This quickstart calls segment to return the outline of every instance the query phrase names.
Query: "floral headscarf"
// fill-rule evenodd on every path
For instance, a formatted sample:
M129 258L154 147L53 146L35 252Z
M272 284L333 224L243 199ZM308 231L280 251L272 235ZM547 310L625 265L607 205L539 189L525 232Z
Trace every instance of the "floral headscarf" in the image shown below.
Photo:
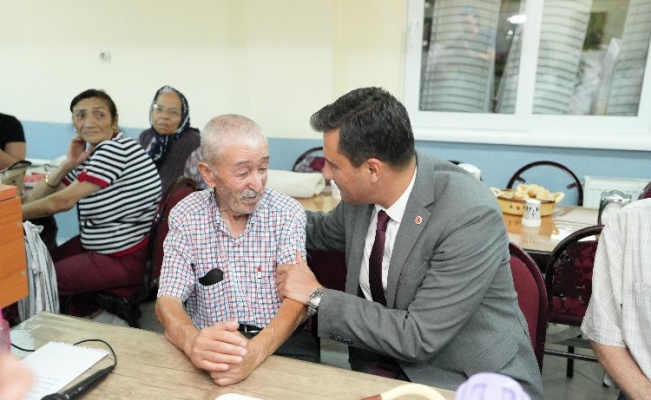
M170 86L166 85L159 89L156 93L151 103L149 116L151 128L154 132L154 137L147 151L152 160L158 165L164 158L164 156L170 144L170 140L178 140L183 134L186 129L190 127L189 106L186 98L182 93ZM159 95L164 92L172 92L178 95L181 101L182 111L181 122L177 130L171 135L161 135L155 130L153 125L152 110Z

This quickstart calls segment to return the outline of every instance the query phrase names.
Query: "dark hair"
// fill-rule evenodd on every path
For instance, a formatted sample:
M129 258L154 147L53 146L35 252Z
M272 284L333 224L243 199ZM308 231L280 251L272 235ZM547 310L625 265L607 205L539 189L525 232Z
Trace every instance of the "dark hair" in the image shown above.
M384 89L375 87L355 89L342 96L333 103L324 107L312 115L310 122L313 129L320 132L324 132L339 129L339 152L347 158L354 167L359 167L362 163L370 158L376 158L396 168L405 167L415 155L415 145L409 117L405 107L392 95Z
M118 114L115 104L111 98L107 93L102 90L92 89L88 89L75 96L71 102L70 107L70 111L72 112L75 105L79 102L85 99L94 98L98 98L102 99L107 102L110 113L113 119L117 118Z

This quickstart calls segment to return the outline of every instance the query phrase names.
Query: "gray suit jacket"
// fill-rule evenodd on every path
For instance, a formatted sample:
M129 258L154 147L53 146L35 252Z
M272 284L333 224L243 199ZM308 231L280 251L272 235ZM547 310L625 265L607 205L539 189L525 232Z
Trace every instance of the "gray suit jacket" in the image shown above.
M543 399L542 380L528 335L527 324L519 308L509 265L508 240L500 209L490 189L466 172L449 163L418 152L416 180L400 225L390 263L386 292L387 307L359 297L359 277L366 235L374 205L356 205L341 203L329 213L308 213L307 234L307 248L345 251L347 268L346 293L327 289L318 308L319 336L333 339L350 345L350 365L356 370L371 371L378 354L396 358L411 381L454 390L471 375L478 372L499 372L518 380L533 399Z

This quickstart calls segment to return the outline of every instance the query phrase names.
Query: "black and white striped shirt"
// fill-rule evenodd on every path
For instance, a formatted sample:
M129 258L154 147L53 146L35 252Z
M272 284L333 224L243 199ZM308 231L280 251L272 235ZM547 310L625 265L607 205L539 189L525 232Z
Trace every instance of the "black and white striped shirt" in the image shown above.
M104 254L112 254L124 252L139 244L148 235L161 195L161 181L155 165L139 144L131 138L124 137L121 132L112 139L99 143L91 156L66 176L63 183L68 185L75 180L93 183L102 188L77 203L79 217L81 242L85 249Z

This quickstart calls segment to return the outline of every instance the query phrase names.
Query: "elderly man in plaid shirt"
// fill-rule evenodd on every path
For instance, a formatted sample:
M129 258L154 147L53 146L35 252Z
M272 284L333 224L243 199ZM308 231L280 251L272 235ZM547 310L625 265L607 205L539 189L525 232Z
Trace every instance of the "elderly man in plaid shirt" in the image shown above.
M193 193L180 202L170 213L169 221L170 229L164 245L165 254L162 269L156 311L168 339L188 356L196 367L207 370L217 385L228 385L244 379L271 354L318 362L319 355L315 339L302 323L307 316L303 304L278 297L274 276L277 265L294 263L298 254L305 255L305 214L301 205L289 196L265 188L269 158L267 142L256 122L239 115L223 115L210 120L201 135L202 162L197 165L209 189Z
M643 199L627 205L606 223L599 240L593 273L592 294L581 328L586 337L590 339L597 358L608 374L616 383L621 392L619 400L651 399L651 296L651 248L649 244L651 237L651 199Z

